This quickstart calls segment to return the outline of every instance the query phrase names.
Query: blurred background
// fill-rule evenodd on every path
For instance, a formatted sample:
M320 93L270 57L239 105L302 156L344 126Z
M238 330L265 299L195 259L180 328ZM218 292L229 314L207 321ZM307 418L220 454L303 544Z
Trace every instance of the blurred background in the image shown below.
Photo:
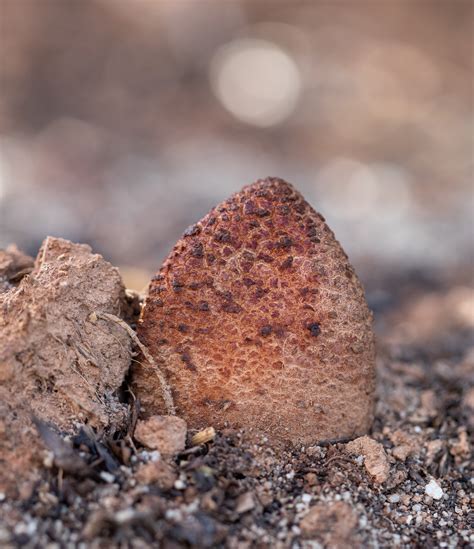
M387 298L375 280L418 275L427 285L437 272L467 278L472 261L474 201L473 184L473 127L472 40L474 3L468 0L346 1L68 0L0 0L0 247L12 242L33 255L47 234L87 243L123 270L128 285L141 289L185 228L234 191L256 179L270 175L283 177L297 186L313 206L326 217L370 291L373 306Z

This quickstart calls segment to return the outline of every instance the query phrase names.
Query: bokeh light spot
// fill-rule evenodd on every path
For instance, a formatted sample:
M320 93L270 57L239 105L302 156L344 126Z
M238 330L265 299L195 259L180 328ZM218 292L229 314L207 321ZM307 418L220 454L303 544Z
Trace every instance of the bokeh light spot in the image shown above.
M265 40L247 39L240 39L222 46L213 57L210 67L210 81L214 93L224 107L240 121L256 126L267 127L281 123L291 115L298 101L302 86L299 68L291 56L276 44Z

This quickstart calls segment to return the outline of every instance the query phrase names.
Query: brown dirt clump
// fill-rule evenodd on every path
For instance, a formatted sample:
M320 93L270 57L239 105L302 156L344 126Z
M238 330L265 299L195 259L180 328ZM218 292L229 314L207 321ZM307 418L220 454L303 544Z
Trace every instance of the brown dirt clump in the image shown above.
M0 250L0 293L8 291L18 284L24 276L32 271L34 266L34 259L24 254L14 245L10 245L4 250Z
M138 331L140 337L163 367L173 390L177 410L195 429L211 425L222 428L227 422L234 426L260 429L278 440L304 443L349 438L366 433L372 421L375 371L372 320L361 285L343 250L320 214L316 213L293 187L280 179L268 178L245 188L215 208L204 218L186 231L151 284ZM164 411L159 385L143 367L137 366L134 371L134 386L148 415Z
M186 423L183 419L175 416L152 416L145 420L138 420L134 435L136 440L148 448L154 450L158 450L163 457L168 458L184 450L186 441L187 428Z
M129 335L119 326L93 317L97 313L109 313L120 316L124 314L127 308L125 292L119 272L99 255L92 253L89 246L49 237L44 242L36 259L33 271L16 286L10 283L15 274L31 267L31 262L24 260L16 250L10 249L0 255L0 265L3 275L11 287L0 295L0 492L15 491L25 495L41 458L39 439L32 421L32 417L51 422L63 431L72 431L75 422L86 423L98 429L107 428L112 422L117 429L125 418L125 406L118 401L116 392L122 384L130 363L131 349ZM13 268L14 261L20 261L21 265ZM7 253L11 260L8 266Z
M358 516L353 507L348 503L341 501L328 503L321 503L312 507L301 521L299 527L301 531L302 537L322 543L324 547L330 547L333 549L344 549L348 547L361 547L360 540L357 540L355 534L358 524Z
M360 455L364 460L365 467L369 475L373 478L375 483L382 483L387 480L390 472L390 465L386 454L382 444L367 436L363 436L349 442L346 446L347 451L352 454Z

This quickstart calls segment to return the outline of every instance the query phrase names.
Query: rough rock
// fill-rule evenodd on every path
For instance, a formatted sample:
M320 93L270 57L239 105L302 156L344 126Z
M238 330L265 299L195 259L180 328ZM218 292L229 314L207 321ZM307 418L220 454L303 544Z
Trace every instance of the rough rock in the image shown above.
M26 482L35 476L35 466L41 458L39 438L31 420L33 416L53 424L60 430L71 431L76 421L89 423L93 427L106 428L112 420L117 426L125 416L125 406L119 402L115 394L122 383L130 362L130 341L125 331L115 324L98 320L93 324L88 320L92 312L122 315L126 308L125 292L119 272L99 255L92 253L90 247L60 239L49 237L43 243L35 262L33 272L22 278L19 284L0 294L0 491L11 490L15 482Z
M409 456L416 454L419 448L416 438L401 430L395 430L388 435L392 443L395 445L392 451L392 455L397 459L401 461L405 461Z
M358 521L358 517L352 506L339 500L338 502L320 503L311 508L308 513L304 516L300 523L301 534L305 538L317 541L325 547L330 547L334 549L359 546L355 533Z
M432 498L436 500L441 500L444 494L444 493L440 485L433 478L425 487L425 494Z
M178 414L186 419L190 427L198 429L211 425L222 429L226 424L260 430L279 440L303 443L349 438L366 433L372 421L375 378L374 346L371 314L366 303L363 289L345 253L320 214L316 213L293 187L280 179L268 178L245 188L215 208L205 217L186 231L150 284L148 296L137 331L139 336L162 367L172 387ZM137 364L133 372L134 388L148 415L164 412L160 388L147 369Z
M235 510L238 514L243 514L251 510L255 507L255 502L254 497L252 492L245 492L238 497L236 501L236 505Z
M367 436L362 436L346 444L346 451L352 454L360 455L364 457L364 464L368 473L376 483L382 483L387 480L390 470L388 459L382 444Z
M186 422L181 418L174 416L153 416L145 420L139 420L134 433L135 439L141 443L149 449L158 450L163 457L171 457L184 449L185 445L187 429Z
M161 460L156 461L151 461L140 466L135 476L138 482L146 485L155 484L160 488L164 490L170 490L173 486L177 478L176 474L172 467L167 463Z

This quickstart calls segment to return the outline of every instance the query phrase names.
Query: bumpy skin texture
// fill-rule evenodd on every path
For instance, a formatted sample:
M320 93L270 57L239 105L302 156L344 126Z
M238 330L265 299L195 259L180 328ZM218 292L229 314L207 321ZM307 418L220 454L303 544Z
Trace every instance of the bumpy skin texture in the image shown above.
M209 425L220 428L228 424L264 431L277 440L304 443L350 438L366 433L371 424L375 383L375 365L372 317L366 303L363 289L340 245L320 214L316 213L293 187L280 179L267 178L247 187L214 209L198 223L187 230L152 281L138 330L139 335L163 368L172 388L178 411L191 427L199 428ZM147 413L162 413L164 409L158 384L146 369L137 366L134 371L134 385Z

